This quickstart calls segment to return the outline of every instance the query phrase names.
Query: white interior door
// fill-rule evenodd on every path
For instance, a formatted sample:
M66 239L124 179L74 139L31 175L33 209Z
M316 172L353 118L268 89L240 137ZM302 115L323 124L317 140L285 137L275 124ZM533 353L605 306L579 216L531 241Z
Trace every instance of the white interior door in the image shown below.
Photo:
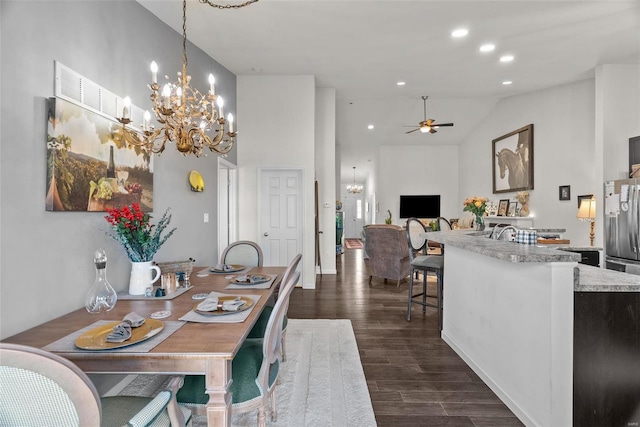
M260 245L263 251L265 266L286 266L298 253L302 253L303 244L303 204L302 171L298 169L262 169L259 174L260 184L260 204L259 208L260 216Z
M363 217L363 208L362 199L354 198L345 198L343 205L344 205L345 216L344 221L344 232L345 238L360 238L362 229L364 224Z
M219 157L218 162L218 259L222 252L229 244L237 240L237 170L235 165Z

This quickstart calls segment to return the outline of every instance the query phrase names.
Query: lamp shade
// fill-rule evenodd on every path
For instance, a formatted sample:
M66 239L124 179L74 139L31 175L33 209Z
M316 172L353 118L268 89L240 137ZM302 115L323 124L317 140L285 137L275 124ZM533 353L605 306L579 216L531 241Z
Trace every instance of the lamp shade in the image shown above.
M577 214L577 218L585 220L590 220L596 218L596 201L594 197L582 200Z

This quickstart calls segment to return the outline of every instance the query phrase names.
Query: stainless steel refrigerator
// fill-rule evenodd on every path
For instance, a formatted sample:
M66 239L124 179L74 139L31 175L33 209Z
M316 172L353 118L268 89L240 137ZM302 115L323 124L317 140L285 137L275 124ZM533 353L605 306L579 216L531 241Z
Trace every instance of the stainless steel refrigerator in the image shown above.
M604 208L605 224L605 240L606 268L640 274L640 178L609 181L605 182L605 204Z

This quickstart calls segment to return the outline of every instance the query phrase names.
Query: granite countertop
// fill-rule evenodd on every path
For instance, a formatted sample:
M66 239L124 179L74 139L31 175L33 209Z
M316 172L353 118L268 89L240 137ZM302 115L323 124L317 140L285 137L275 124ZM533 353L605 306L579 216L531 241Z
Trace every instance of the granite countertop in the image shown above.
M549 262L577 262L581 261L581 254L563 251L552 248L542 247L535 245L528 245L505 241L490 239L481 236L486 233L466 229L460 230L433 232L428 233L428 239L445 245L459 248L490 257L510 262L544 263Z
M640 276L611 270L604 269L597 267L579 264L574 271L574 291L585 292L640 292Z

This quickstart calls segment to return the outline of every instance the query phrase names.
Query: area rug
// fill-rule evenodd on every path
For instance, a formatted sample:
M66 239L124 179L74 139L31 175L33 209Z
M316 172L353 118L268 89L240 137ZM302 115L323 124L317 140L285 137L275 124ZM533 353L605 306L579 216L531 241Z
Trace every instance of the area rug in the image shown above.
M273 423L267 415L267 426L274 427L368 427L377 426L353 331L350 320L339 320L317 319L311 320L289 319L287 333L287 358L283 365L276 397L278 414L277 421ZM163 383L163 378L158 376L140 375L119 394L126 395L151 395ZM256 427L256 410L243 414L232 415L232 427ZM206 427L206 416L194 416L193 427Z
M348 238L349 239L345 239L345 246L349 249L362 249L363 247L362 241L360 239Z

